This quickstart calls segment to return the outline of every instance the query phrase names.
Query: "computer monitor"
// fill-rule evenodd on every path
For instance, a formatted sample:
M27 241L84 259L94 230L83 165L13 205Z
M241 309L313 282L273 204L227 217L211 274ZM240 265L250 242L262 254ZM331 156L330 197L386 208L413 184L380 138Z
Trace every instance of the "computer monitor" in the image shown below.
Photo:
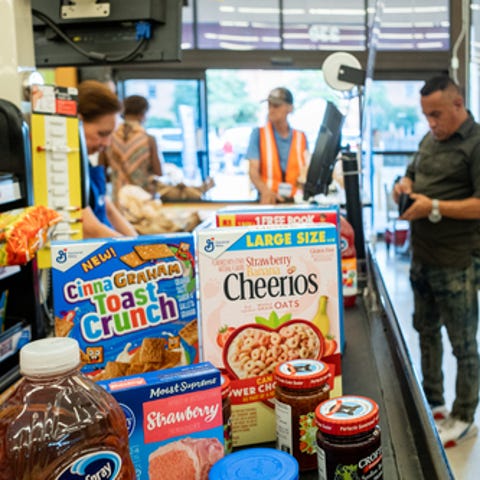
M89 2L67 2L63 0L31 0L34 38L35 62L37 67L112 65L173 61L181 61L182 8L184 0L115 0L87 3Z
M332 175L337 155L340 149L341 139L341 133L345 117L340 111L332 102L328 101L325 110L323 118L316 141L314 150L312 154L307 174L306 182L304 186L304 200L308 200L318 194L327 194L329 186L332 180Z

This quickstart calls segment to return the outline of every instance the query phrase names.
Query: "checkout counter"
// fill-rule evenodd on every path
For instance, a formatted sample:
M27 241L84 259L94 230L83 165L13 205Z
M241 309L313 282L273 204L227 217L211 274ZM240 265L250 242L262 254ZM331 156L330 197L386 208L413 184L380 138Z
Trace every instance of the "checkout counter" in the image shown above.
M346 343L342 366L343 370L343 386L344 394L357 394L373 398L380 406L380 424L382 431L383 463L384 480L420 479L441 480L454 478L443 449L438 438L432 416L415 372L409 352L403 338L398 321L373 253L367 249L367 285L363 298L359 297L354 307L345 310L344 325ZM300 475L300 480L317 480L317 472L308 472Z

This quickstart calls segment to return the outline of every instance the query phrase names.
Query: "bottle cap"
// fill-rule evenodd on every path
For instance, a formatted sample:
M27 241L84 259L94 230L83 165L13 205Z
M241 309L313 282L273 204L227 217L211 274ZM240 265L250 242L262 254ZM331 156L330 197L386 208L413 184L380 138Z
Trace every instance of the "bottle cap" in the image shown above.
M293 389L300 389L320 387L327 383L330 377L330 369L324 362L308 359L296 359L278 364L275 370L275 377L278 385Z
M351 436L367 432L374 429L377 425L379 421L379 408L376 402L366 397L360 396L347 395L324 401L317 406L315 410L316 422L318 429L323 433L340 436Z
M80 351L78 342L75 339L66 337L50 337L44 339L36 340L26 344L20 351L20 370L22 374L28 376L58 374L72 369L76 367L80 364Z
M248 448L227 455L214 464L209 473L209 480L240 480L244 479L253 480L263 480L267 479L284 480L299 480L299 468L297 460L288 453L271 448Z

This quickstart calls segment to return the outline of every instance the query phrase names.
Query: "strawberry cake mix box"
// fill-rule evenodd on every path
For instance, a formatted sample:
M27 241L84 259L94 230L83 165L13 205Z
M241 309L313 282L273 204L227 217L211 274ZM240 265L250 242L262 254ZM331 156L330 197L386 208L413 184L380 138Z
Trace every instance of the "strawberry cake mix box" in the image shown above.
M343 342L342 293L340 278L340 258L337 229L333 224L321 223L301 226L216 228L197 231L197 259L198 265L202 358L211 362L230 377L232 386L231 399L233 408L232 419L233 445L243 445L271 441L275 439L275 421L273 405L274 387L273 371L278 363L296 358L320 359L330 364L335 377L332 396L341 395L341 346Z
M84 372L96 380L101 380L190 364L198 362L198 335L197 306L193 235L189 233L133 237L132 238L96 239L78 241L52 242L52 278L56 336L71 336L79 342Z
M137 480L156 480L187 479L208 480L208 473L212 465L224 455L224 436L220 372L209 363L205 362L191 365L98 382L101 386L114 396L124 411L127 422L131 457L135 467Z
M342 279L342 286L345 306L351 306L354 302L358 292L356 251L355 253L353 228L344 217L340 215L338 206L334 205L328 206L309 205L284 205L267 206L257 205L241 207L229 206L216 211L216 225L220 227L239 226L266 225L273 226L303 224L324 222L336 224L339 229L341 253Z

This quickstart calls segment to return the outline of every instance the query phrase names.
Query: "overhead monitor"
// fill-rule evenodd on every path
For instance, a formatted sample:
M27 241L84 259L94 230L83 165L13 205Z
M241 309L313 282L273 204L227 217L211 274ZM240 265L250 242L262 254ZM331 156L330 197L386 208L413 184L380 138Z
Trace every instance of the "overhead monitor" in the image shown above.
M112 65L124 64L176 61L181 60L182 0L31 0L34 36L35 60L37 68L61 66Z
M328 101L326 106L322 122L319 131L311 158L304 187L304 200L308 200L318 194L327 194L329 186L332 180L332 174L337 156L340 149L341 139L341 133L345 117L332 102Z

